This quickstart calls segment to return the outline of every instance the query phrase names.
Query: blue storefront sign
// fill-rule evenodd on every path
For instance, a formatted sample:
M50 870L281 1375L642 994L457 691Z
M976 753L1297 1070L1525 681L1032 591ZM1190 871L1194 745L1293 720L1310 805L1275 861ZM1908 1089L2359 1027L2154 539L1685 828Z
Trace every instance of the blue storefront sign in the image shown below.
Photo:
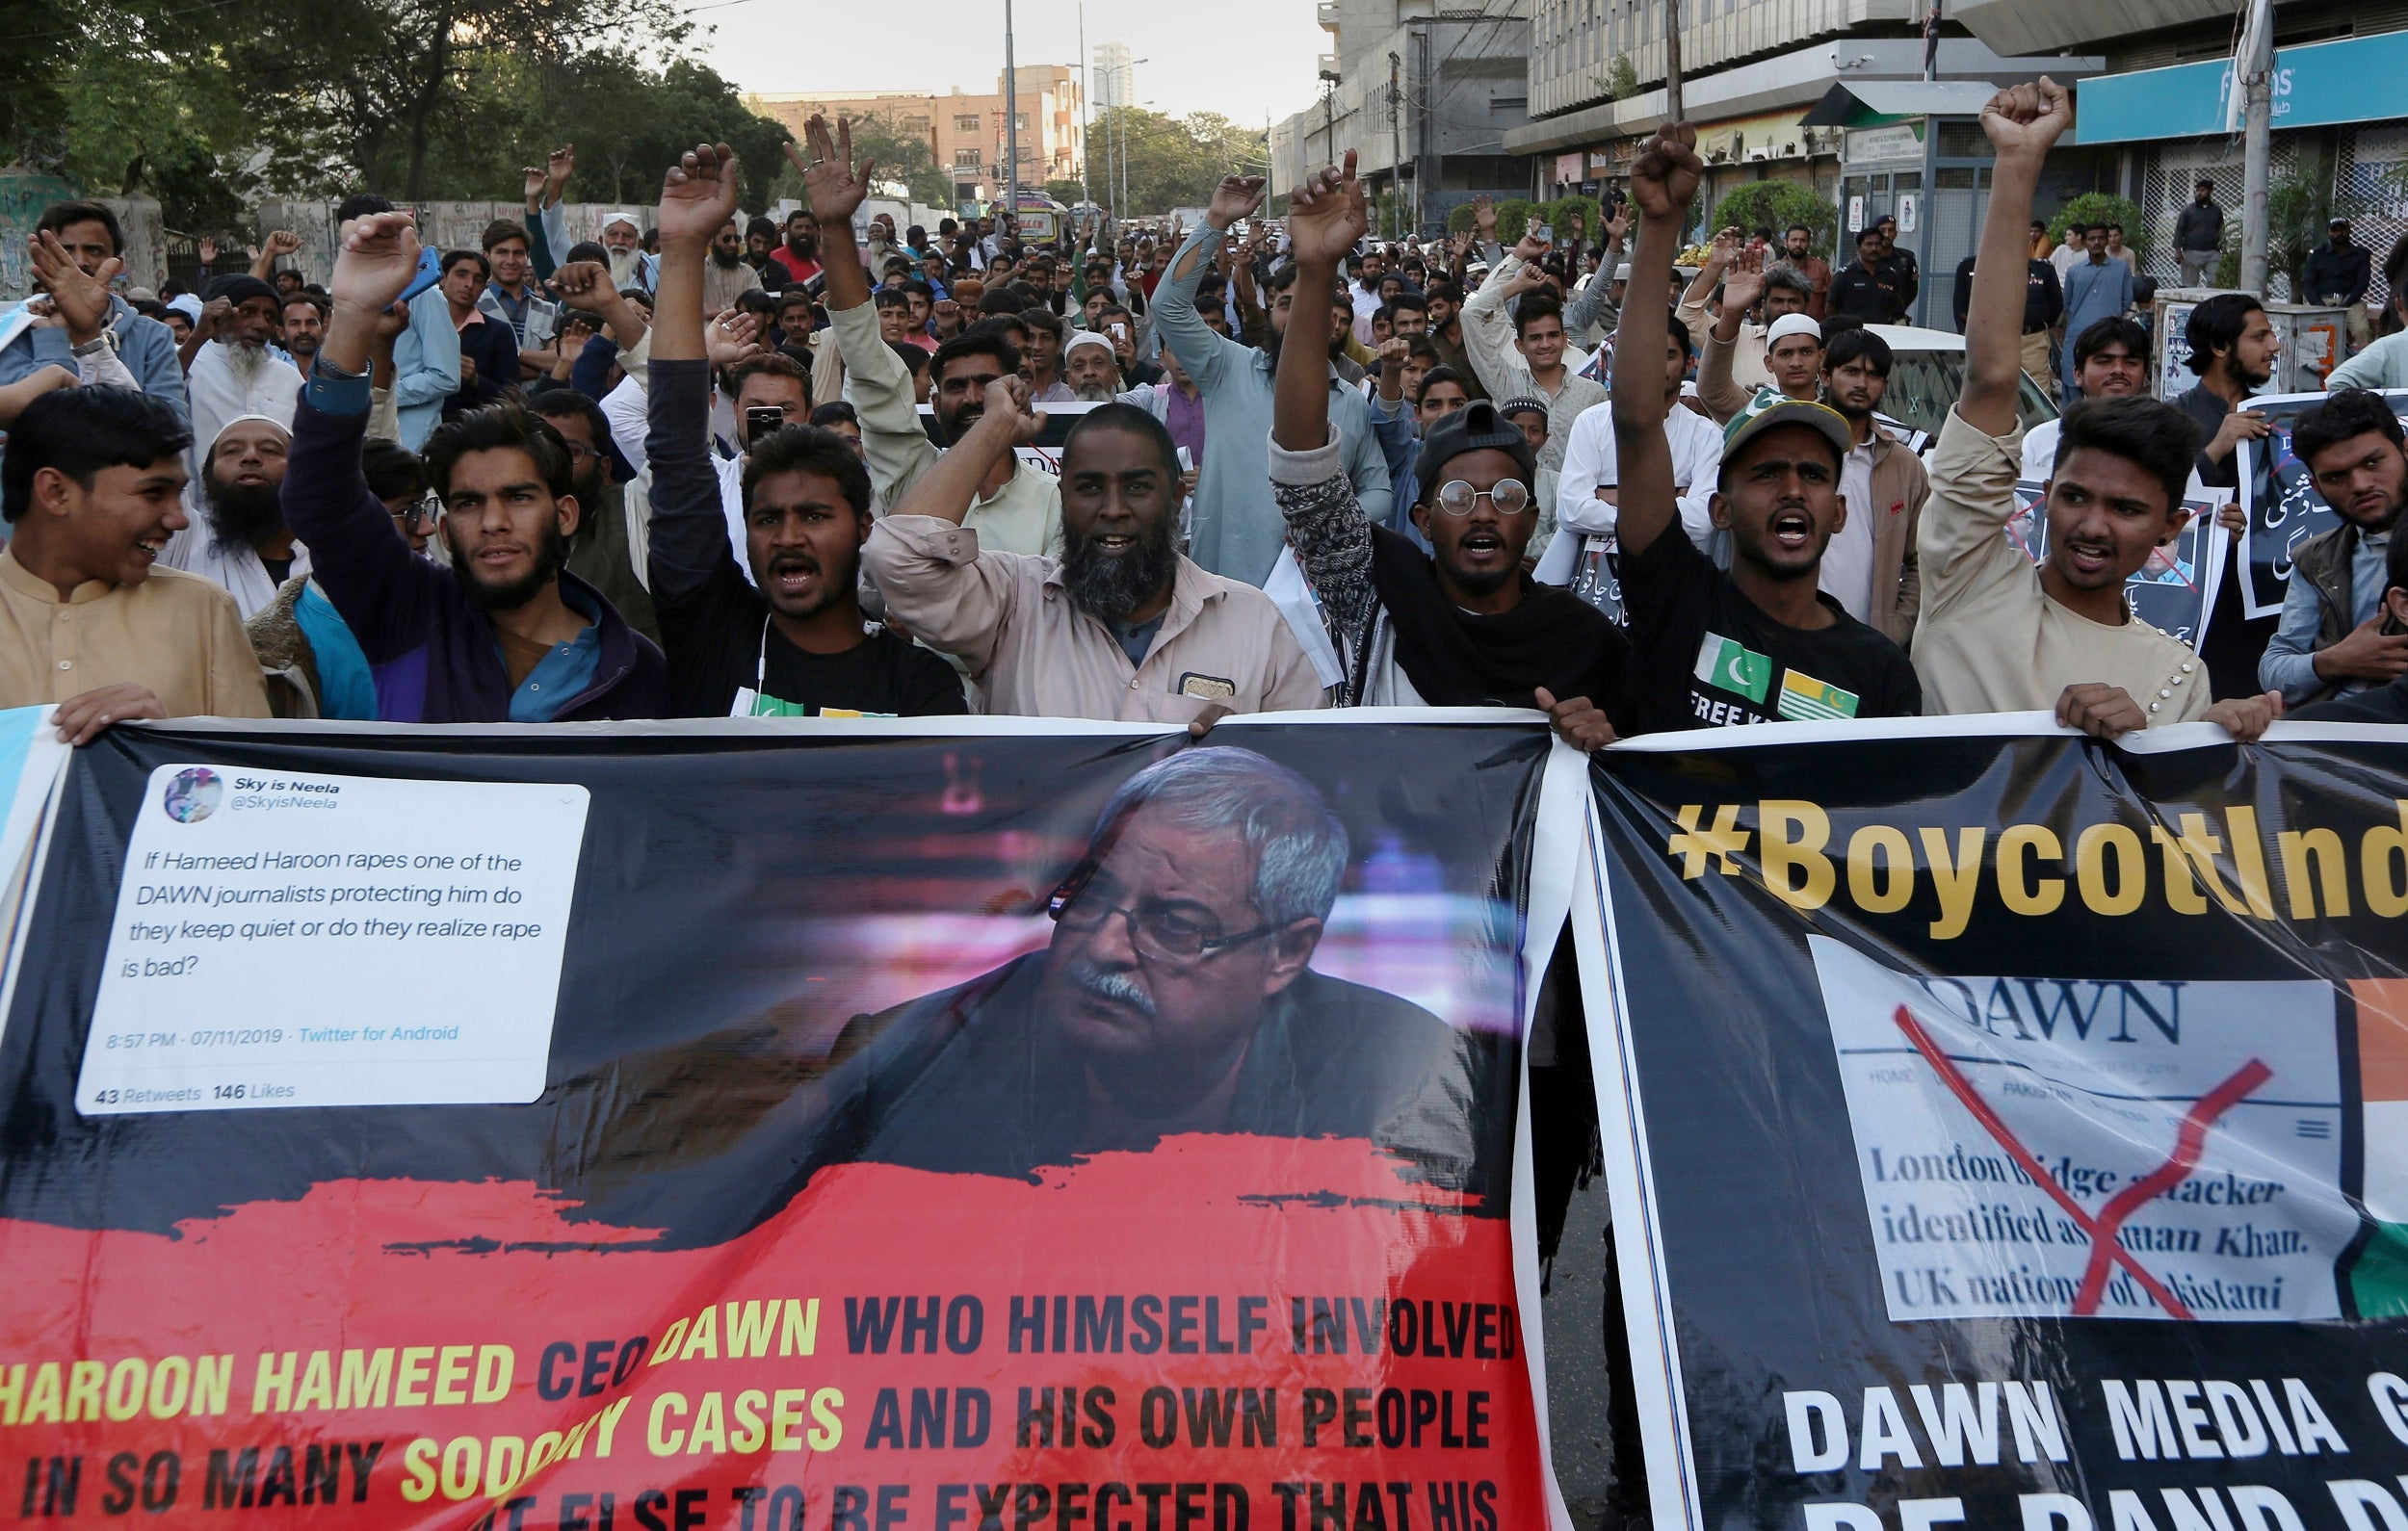
M2278 49L2273 57L2271 117L2274 129L2302 128L2389 118L2403 116L2399 84L2408 68L2408 31ZM2227 59L2083 80L2078 87L2075 142L2087 144L2217 135L2227 131L2227 95L2233 89L2231 61Z

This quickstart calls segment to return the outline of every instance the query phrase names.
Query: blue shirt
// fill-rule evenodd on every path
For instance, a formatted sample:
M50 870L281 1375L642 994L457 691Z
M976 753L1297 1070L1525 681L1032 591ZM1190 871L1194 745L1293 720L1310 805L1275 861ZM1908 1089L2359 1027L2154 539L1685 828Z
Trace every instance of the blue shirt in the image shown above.
M1197 387L1206 412L1206 448L1191 506L1191 558L1210 572L1259 586L1269 577L1287 535L1286 523L1270 492L1269 474L1274 375L1272 356L1217 334L1205 325L1195 306L1196 288L1209 265L1203 247L1222 234L1201 221L1179 249L1157 290L1151 315L1155 328ZM1330 411L1349 480L1368 520L1380 525L1390 521L1391 488L1385 458L1361 393L1331 376Z
M319 681L318 714L326 718L353 720L379 720L380 716L372 672L355 636L314 581L305 584L294 608L295 620L309 644Z
M2330 684L2316 675L2313 661L2321 628L2321 599L2309 579L2294 577L2289 583L2278 628L2261 660L2258 676L2263 687L2282 691L2287 703L2298 703L2332 685L2336 697L2368 689L2378 683L2353 676ZM2350 560L2351 610L2348 626L2355 627L2375 615L2387 585L2388 533L2360 531Z
M600 626L597 612L580 592L563 584L561 588L562 602L589 621L574 640L554 645L512 693L509 707L509 720L523 723L550 723L561 710L589 688L597 674L600 653Z
M2100 264L2084 260L2070 265L2063 277L2064 375L2070 381L2075 375L2074 349L2081 333L2099 320L2121 315L2132 306L2133 268L2129 262L2110 258Z

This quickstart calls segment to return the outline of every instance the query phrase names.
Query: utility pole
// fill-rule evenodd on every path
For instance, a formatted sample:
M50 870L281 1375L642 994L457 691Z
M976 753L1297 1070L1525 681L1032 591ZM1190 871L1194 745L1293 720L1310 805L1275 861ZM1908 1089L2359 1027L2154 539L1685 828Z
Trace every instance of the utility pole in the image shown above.
M2238 286L2243 290L2264 297L2267 290L2269 248L2268 203L2272 43L2270 0L2250 0L2239 55L2235 62L2235 89L2244 93L2244 181Z
M1018 137L1016 104L1016 72L1013 34L1012 0L1005 0L1006 44L1006 122L1008 166L1007 170L1007 229L1016 243L1018 227Z
M1400 97L1400 58L1396 52L1390 51L1387 56L1390 66L1388 99L1392 135L1392 157L1390 186L1391 215L1388 236L1393 239L1399 236L1398 224L1403 214L1402 185L1403 166L1402 138L1402 113Z
M1432 59L1436 39L1434 31L1425 28L1421 33L1421 86L1415 96L1422 104L1420 122L1426 140L1426 155L1416 159L1417 185L1434 181L1442 195L1445 183L1444 157L1444 137L1446 118L1441 104L1441 73L1444 65Z
M1679 0L1664 0L1666 63L1666 121L1678 121L1684 118Z
M1423 155L1427 132L1426 120L1428 115L1428 97L1420 91L1427 46L1426 31L1417 27L1408 33L1408 46L1416 49L1414 70L1417 89L1411 99L1421 104L1421 114L1415 120L1412 218L1411 228L1415 239L1420 239L1426 227L1426 174Z
M1087 169L1088 147L1087 140L1089 125L1088 99L1091 90L1091 74L1084 29L1084 4L1078 7L1079 41L1082 63L1081 136L1080 150L1082 202L1092 206Z

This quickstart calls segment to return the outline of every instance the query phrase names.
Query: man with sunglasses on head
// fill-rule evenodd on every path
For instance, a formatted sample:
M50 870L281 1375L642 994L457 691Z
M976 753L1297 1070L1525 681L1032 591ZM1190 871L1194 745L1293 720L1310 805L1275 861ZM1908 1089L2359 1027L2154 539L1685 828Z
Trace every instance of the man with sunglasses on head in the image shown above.
M1562 589L1536 584L1523 569L1524 555L1537 525L1537 461L1523 431L1480 400L1430 426L1415 458L1419 499L1410 515L1434 551L1424 554L1408 536L1372 524L1353 494L1330 418L1322 358L1289 347L1277 363L1269 475L1298 561L1330 618L1345 676L1342 696L1348 705L1509 705L1549 710L1567 736L1588 748L1612 740L1602 707L1618 689L1629 646L1605 614ZM1295 192L1288 227L1296 266L1294 301L1297 312L1323 312L1337 290L1339 262L1367 229L1368 217L1350 150L1344 169L1319 170Z

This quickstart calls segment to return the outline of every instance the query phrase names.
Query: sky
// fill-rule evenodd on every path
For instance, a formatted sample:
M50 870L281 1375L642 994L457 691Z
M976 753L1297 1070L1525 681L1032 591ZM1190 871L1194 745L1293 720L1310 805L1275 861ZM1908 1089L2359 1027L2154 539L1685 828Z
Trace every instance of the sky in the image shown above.
M789 0L699 0L688 7L696 22L717 28L702 53L714 68L746 92L772 93L844 90L942 93L957 85L969 91L993 91L1003 67L1003 0L912 0L879 22L880 8L825 3L797 6ZM1314 0L1214 0L1206 7L1165 5L1156 0L1086 0L1086 43L1124 41L1139 64L1133 68L1136 104L1176 116L1211 110L1251 126L1302 110L1318 97L1317 59L1331 39L1316 23ZM1013 0L1017 59L1023 65L1079 63L1079 0ZM848 37L828 21L838 12L862 16L865 23Z

